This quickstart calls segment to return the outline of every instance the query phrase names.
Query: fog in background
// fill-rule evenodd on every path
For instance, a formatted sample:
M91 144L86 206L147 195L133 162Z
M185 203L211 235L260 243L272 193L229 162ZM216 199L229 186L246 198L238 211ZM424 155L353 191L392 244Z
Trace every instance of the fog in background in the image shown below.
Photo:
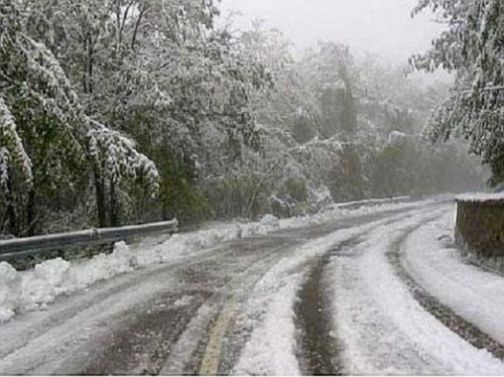
M221 0L222 15L221 22L226 22L232 13L232 30L248 30L254 21L261 20L266 28L278 28L292 43L293 56L300 56L304 49L316 46L318 40L338 42L350 46L352 53L357 56L367 53L378 55L383 59L395 64L406 64L410 55L426 51L435 37L443 30L444 24L434 22L434 15L424 12L412 18L410 13L419 0L252 0ZM432 74L414 74L428 82L436 80L449 81L452 77L442 70Z

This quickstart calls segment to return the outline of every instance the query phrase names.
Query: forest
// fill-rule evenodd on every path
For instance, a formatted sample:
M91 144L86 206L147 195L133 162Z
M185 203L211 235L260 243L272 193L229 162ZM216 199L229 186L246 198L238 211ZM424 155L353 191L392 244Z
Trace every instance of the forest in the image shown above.
M268 28L258 21L249 30L233 32L230 23L217 22L220 16L219 3L211 0L0 0L0 237L20 237L79 229L122 225L177 218L182 226L210 220L255 219L269 213L281 218L316 212L335 202L406 195L418 196L480 189L491 176L493 184L499 184L502 146L485 144L481 127L496 123L481 111L496 103L495 91L473 91L494 81L472 69L483 66L480 59L500 59L481 52L481 35L469 38L481 30L482 18L475 18L474 25L456 21L473 10L457 8L458 1L422 0L415 12L442 7L450 27L425 55L413 56L408 64L394 66L373 55L357 56L345 45L326 41L294 58L288 40L277 30ZM440 67L456 72L456 91L446 83L437 82L427 85L411 77L412 70L431 70ZM491 6L499 1L489 1L484 26L492 27ZM453 138L455 124L470 145ZM467 152L482 156L489 169ZM486 73L502 79L502 71Z

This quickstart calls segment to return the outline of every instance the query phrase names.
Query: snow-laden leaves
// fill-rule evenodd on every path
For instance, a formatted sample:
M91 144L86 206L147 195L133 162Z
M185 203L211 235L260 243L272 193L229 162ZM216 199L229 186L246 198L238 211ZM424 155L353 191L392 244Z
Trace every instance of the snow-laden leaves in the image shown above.
M0 177L4 189L11 183L14 197L5 199L16 208L0 205L0 225L22 223L13 234L21 233L27 222L43 224L33 231L47 230L61 214L83 213L88 225L97 218L101 226L164 217L206 213L210 216L256 216L278 209L278 215L293 215L319 208L318 193L330 191L335 200L356 199L366 195L390 194L387 183L391 179L383 178L385 188L374 190L376 177L401 176L415 164L404 168L394 161L418 151L403 140L412 140L424 113L438 101L401 77L398 69L357 61L346 46L324 42L298 62L290 55L289 44L278 31L261 29L261 23L242 33L231 32L228 24L221 30L215 22L218 9L213 0L22 0L0 0L0 93L13 122L6 129L14 129L30 163L34 190L23 191L24 169L15 137L9 137L9 145L0 144ZM394 130L405 134L395 143L388 142ZM408 179L408 187L402 185L400 195L416 184ZM439 6L450 10L450 2L438 0ZM159 190L160 196L155 202L147 198ZM492 17L487 16L482 28L493 24ZM453 43L453 53L463 54ZM490 37L485 43L499 43Z
M504 99L504 5L501 0L422 0L415 10L415 14L429 7L435 12L448 24L448 28L434 41L433 48L424 55L414 56L411 61L415 68L430 71L441 66L457 73L457 84L452 96L434 114L428 134L433 141L445 140L453 136L460 136L470 141L472 152L482 157L483 161L491 166L494 175L492 183L497 184L504 180L504 167L502 163L504 147L503 109Z
M92 128L88 133L89 139L89 152L94 161L97 166L101 166L101 173L110 180L115 182L119 182L125 177L132 179L142 176L147 180L147 185L152 196L157 195L159 188L159 175L154 163L145 156L137 151L134 141L126 137L119 132L111 130L93 120L89 120Z
M134 141L96 121L86 113L78 94L55 54L46 45L30 35L26 29L25 14L18 11L18 3L11 0L0 0L0 86L1 90L0 105L0 144L2 165L0 169L3 191L15 184L16 195L9 198L11 227L20 222L21 217L33 218L35 196L54 192L60 187L73 188L76 180L82 180L87 175L89 180L91 171L117 183L128 179L138 181L147 186L152 196L158 192L158 174L154 163L137 151ZM15 166L27 183L34 182L38 191L30 191L30 201L27 215L23 215L26 198L18 196L21 183L19 178L14 182L9 181ZM90 141L94 139L96 154L89 153ZM10 229L15 234L22 229ZM102 168L93 170L94 165ZM76 174L80 169L81 177Z
M26 184L30 185L32 182L32 163L26 152L20 136L17 131L15 121L8 107L3 98L0 97L0 188L5 191L8 191L9 170L17 167L21 172Z

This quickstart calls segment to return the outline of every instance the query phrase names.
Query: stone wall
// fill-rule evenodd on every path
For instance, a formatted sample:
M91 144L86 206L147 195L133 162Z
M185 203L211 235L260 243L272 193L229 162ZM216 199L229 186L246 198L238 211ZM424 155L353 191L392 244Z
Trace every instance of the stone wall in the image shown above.
M478 264L483 267L499 273L504 273L504 198L495 196L475 198L471 197L461 198L457 198L457 213L455 237L457 244L461 246L470 260Z

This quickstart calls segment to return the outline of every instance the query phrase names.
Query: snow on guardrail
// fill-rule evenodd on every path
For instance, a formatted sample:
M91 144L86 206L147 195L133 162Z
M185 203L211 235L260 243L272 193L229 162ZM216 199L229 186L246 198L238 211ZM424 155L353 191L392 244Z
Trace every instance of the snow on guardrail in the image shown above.
M502 193L469 193L460 195L456 197L456 201L467 202L487 202L500 201L504 201L504 193L500 192Z
M347 202L337 203L332 206L333 208L346 209L350 208L354 208L367 205L375 205L388 203L401 202L406 202L414 199L410 196L397 196L399 197L394 197L378 199L368 199L364 200Z
M158 233L174 233L177 229L178 223L176 219L171 221L161 222L138 225L109 228L102 228L71 232L5 240L0 241L0 260L10 259L29 254L36 254L46 250L57 249L74 246L92 245L103 244L120 241L137 236L143 236Z

